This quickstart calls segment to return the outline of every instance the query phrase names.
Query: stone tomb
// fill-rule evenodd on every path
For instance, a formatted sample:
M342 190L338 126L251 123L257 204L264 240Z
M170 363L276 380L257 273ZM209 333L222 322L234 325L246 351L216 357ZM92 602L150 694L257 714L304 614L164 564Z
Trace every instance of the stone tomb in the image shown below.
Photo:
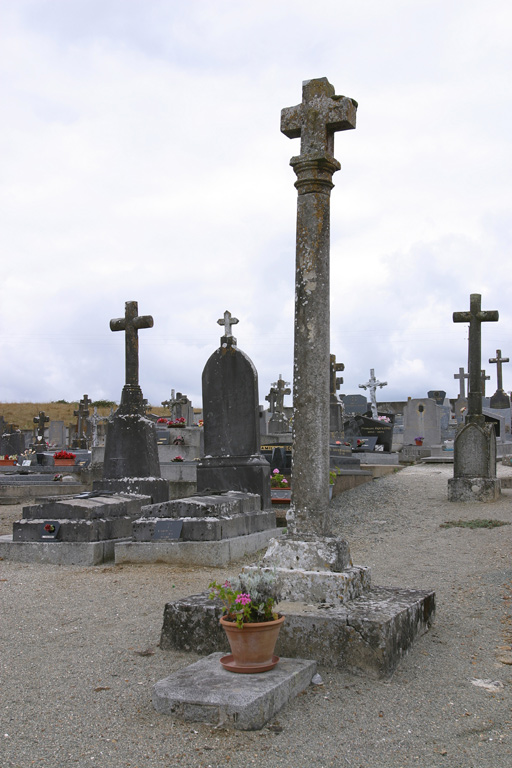
M12 536L0 536L0 555L7 559L22 562L36 562L71 565L95 565L114 559L114 550L116 543L131 538L133 521L140 516L142 507L151 501L151 497L135 494L102 494L86 492L75 496L49 498L44 502L23 507L21 520L14 522Z
M137 563L165 562L176 565L200 565L223 566L247 553L256 552L267 544L269 540L277 535L275 514L271 509L261 510L261 498L255 494L232 491L222 494L210 496L206 495L180 499L144 506L141 511L141 517L133 523L133 541L119 544L116 548L115 559L117 564L132 562Z

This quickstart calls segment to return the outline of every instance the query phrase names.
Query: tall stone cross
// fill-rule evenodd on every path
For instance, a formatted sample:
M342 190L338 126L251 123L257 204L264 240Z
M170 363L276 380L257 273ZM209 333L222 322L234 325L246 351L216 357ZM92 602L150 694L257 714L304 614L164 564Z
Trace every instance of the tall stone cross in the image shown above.
M337 372L343 372L346 366L342 363L336 363L336 356L331 354L330 357L330 394L336 396L338 390L343 382L343 377L337 377Z
M97 447L99 444L98 431L98 427L99 423L105 420L105 417L100 416L98 413L97 407L94 407L93 414L86 419L91 425L92 439L91 443L92 447Z
M506 363L510 362L510 359L501 356L501 350L497 349L496 352L496 357L489 359L489 363L497 365L497 390L499 391L503 390L502 365Z
M295 184L298 193L297 206L294 365L293 393L294 398L293 471L292 495L288 526L292 533L309 533L320 535L328 533L330 404L329 400L330 322L329 296L330 226L330 192L333 187L332 176L341 166L334 156L334 132L356 128L357 103L350 98L335 95L335 90L326 77L304 81L302 89L302 103L281 111L281 130L288 138L301 140L301 154L291 158L290 163L297 177Z
M38 425L37 429L37 433L44 441L45 425L50 421L49 417L45 415L44 411L40 411L37 417L33 417L33 423Z
M468 344L469 350L468 358L469 362L469 378L468 411L466 422L474 421L483 423L482 408L481 367L481 323L486 322L496 322L500 319L498 311L481 311L481 294L470 294L470 310L462 312L453 312L453 323L469 323L469 340Z
M464 372L464 368L461 367L458 374L454 374L454 379L459 380L459 387L460 385L459 396L461 398L466 398L465 391L465 379L469 379L469 374Z
M139 364L138 341L138 330L153 327L154 322L152 316L138 316L138 303L135 301L129 301L125 303L125 318L111 319L110 324L111 331L125 331L125 386L130 387L139 387Z
M237 340L233 335L232 330L232 325L238 324L239 320L232 316L230 312L226 310L223 317L217 321L218 324L224 326L224 334L221 339L221 343L232 346L236 346Z
M387 382L381 382L377 380L374 373L374 369L370 369L370 376L369 381L364 384L360 384L359 387L364 389L368 389L370 394L370 399L372 415L373 419L378 419L378 414L376 396L376 392L377 388L381 388L387 386Z

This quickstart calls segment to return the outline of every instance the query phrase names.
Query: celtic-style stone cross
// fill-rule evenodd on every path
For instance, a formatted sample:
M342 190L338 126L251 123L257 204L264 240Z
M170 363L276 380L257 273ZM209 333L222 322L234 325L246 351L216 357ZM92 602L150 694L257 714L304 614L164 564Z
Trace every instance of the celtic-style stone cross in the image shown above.
M297 177L295 184L298 194L297 204L294 369L293 393L294 398L293 471L292 500L288 518L291 533L327 534L329 526L327 511L329 500L330 374L330 312L329 308L330 248L330 192L333 187L332 176L341 167L334 155L334 132L355 128L357 104L353 99L335 95L335 90L326 77L303 82L302 103L281 111L281 130L288 138L301 140L300 155L293 157L290 163Z
M138 330L153 327L153 316L138 316L138 303L135 301L129 301L125 303L125 318L111 319L109 328L113 331L125 331L125 385L131 387L139 387L139 365L138 342Z
M497 349L496 352L496 357L489 359L489 363L497 365L497 391L503 390L502 369L503 363L508 363L510 360L507 358L501 356L501 350Z
M359 387L365 389L369 389L372 415L372 419L378 419L378 414L376 396L376 392L377 388L387 386L387 382L380 382L375 378L374 369L370 369L370 377L369 381L364 384L360 384Z
M465 379L469 379L469 374L464 372L464 367L459 368L459 373L454 375L454 379L459 380L460 387L459 396L461 398L465 398Z
M232 333L232 325L238 324L239 320L232 316L230 312L226 310L223 317L216 322L220 325L224 325L224 334L221 339L221 343L228 344L232 346L236 346L237 340Z
M481 294L470 294L470 310L462 312L453 312L453 323L469 323L469 378L468 411L466 421L483 421L482 410L481 365L481 323L486 322L496 322L500 319L498 311L481 311Z

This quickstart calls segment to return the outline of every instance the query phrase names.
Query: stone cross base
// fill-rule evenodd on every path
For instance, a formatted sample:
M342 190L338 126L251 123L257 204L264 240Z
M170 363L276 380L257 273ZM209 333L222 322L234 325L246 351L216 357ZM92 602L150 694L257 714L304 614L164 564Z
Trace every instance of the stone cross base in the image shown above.
M123 414L118 411L108 425L104 456L103 477L107 479L136 478L146 477L151 478L160 478L160 467L155 424L140 414Z
M501 482L499 478L479 477L457 477L448 480L448 500L456 502L491 502L495 501L500 497L501 491Z
M386 678L393 672L399 661L411 647L415 639L427 631L434 619L435 607L435 595L432 591L395 588L373 587L360 597L336 606L317 605L294 602L282 602L279 606L285 616L275 651L278 656L295 658L308 657L323 665L366 674L374 678ZM209 600L207 592L166 604L160 642L161 649L188 651L203 655L224 649L229 652L227 641L219 620L221 613L220 602Z

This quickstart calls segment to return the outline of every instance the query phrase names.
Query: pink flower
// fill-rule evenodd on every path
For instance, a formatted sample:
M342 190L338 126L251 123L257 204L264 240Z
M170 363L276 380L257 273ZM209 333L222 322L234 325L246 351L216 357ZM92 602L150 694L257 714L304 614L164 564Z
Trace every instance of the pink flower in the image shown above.
M246 605L250 603L251 602L251 598L249 594L245 593L240 593L236 598L235 602L240 604L242 605Z
M275 468L273 471L273 474L279 474L279 469Z

